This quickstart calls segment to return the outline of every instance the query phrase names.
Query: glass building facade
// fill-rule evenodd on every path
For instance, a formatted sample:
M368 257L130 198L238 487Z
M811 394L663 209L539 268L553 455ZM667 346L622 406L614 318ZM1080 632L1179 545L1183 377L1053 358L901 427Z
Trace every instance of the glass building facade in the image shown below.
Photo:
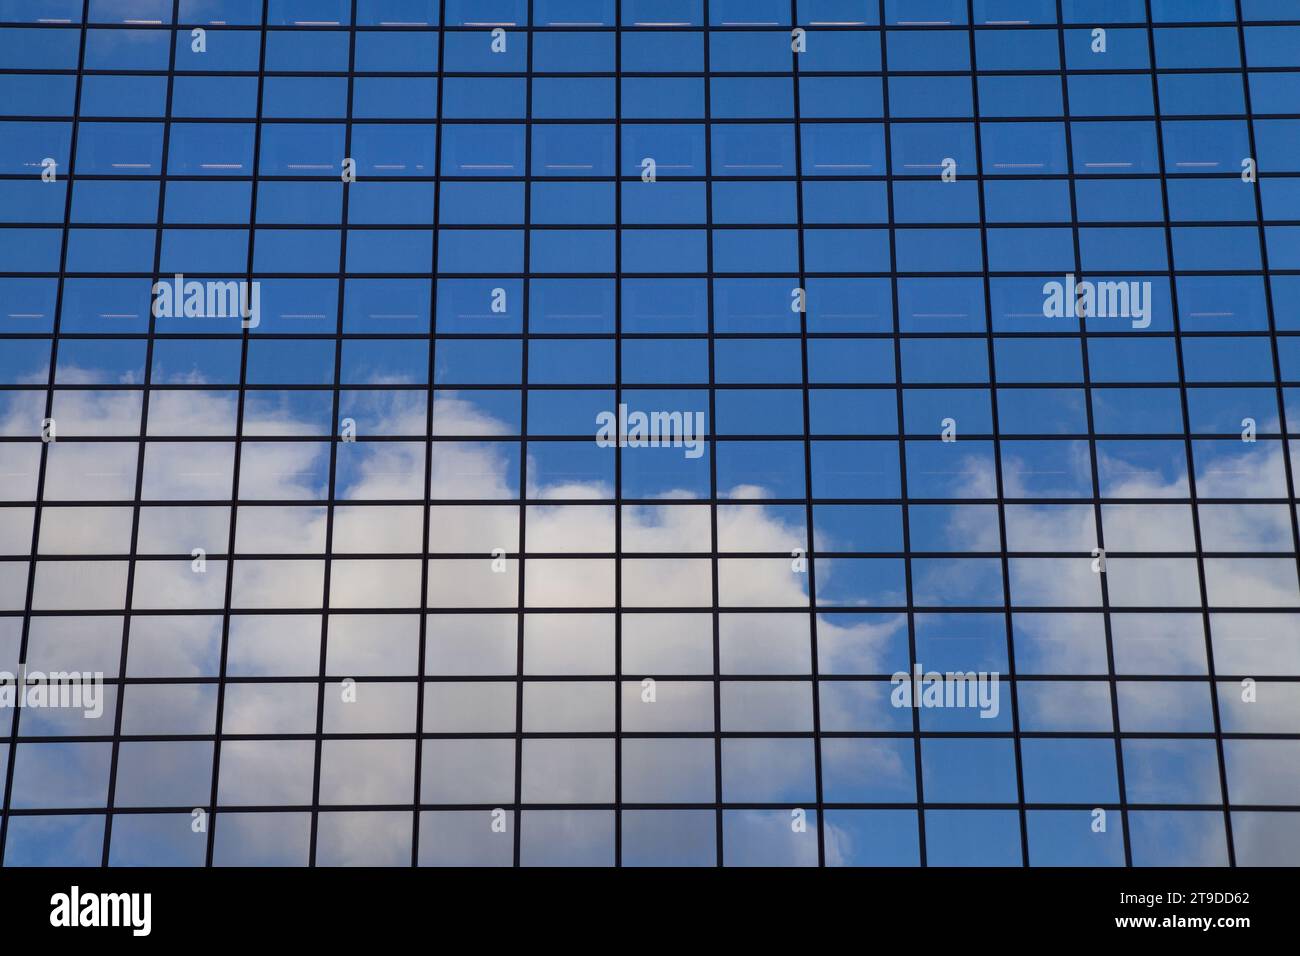
M1300 630L1294 430L1300 413L1300 1L1273 0L0 0L0 851L4 865L1300 865Z

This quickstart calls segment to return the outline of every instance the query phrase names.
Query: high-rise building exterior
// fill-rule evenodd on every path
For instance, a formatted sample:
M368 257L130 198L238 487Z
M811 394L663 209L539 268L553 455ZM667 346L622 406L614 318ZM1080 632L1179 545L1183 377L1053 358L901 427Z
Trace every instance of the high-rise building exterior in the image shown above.
M1300 539L1295 498L1300 418L1300 2L1296 0L0 0L0 862L22 865L1239 866L1300 864Z

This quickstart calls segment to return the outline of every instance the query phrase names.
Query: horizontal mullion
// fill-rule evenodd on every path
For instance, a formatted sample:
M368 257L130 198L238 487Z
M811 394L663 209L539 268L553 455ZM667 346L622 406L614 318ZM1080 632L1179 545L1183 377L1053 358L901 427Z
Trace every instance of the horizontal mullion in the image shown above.
M65 507L123 507L137 504L143 507L156 506L217 507L283 505L287 506L456 505L625 505L773 505L802 504L810 500L815 504L933 504L952 505L1005 503L1010 505L1093 504L1293 504L1292 499L1281 497L1232 498L1216 497L1146 497L1099 497L1086 495L1077 497L1003 498L971 497L967 498L875 497L851 498L710 498L704 496L688 499L638 498L562 498L556 497L516 498L429 498L422 497L379 499L344 498L282 499L150 499L86 499L41 501L7 500L0 503L0 508L31 507L35 505Z
M647 676L663 682L796 682L851 683L863 681L888 682L894 673L839 673L751 674L738 671L674 673L651 670L635 671L625 670L620 674L609 673L565 674L539 673L469 674L443 673L377 675L330 671L325 674L259 674L158 677L105 675L101 681L106 685L159 685L272 684L329 684L352 678L359 683L518 683L578 683L599 682L637 684ZM1165 683L1238 683L1243 679L1280 684L1300 683L1300 675L1240 675L1197 673L1096 673L1082 674L1066 673L999 673L1000 680L1007 683L1038 683L1063 681ZM822 733L856 737L862 736L907 738L913 734L910 730L823 731ZM1197 732L1131 732L1138 735L1205 737L1214 735L1212 730ZM922 731L937 736L970 736L970 731ZM1074 731L1041 731L1042 736L1073 735ZM647 736L671 736L673 732L649 731L639 732ZM1007 736L1008 730L984 732L992 736ZM482 732L482 736L508 736L508 733ZM1241 732L1242 737L1260 736L1254 732ZM1300 736L1299 731L1278 736ZM1092 731L1110 736L1110 731ZM220 736L242 736L225 732Z
M811 613L809 604L761 605L636 605L538 606L501 605L492 607L440 605L433 607L402 606L327 608L315 606L285 607L238 606L230 608L133 608L128 612L122 608L73 609L33 608L30 617L121 616L125 613L141 616L219 616L225 613L233 615L406 615L423 613L468 614L555 614L566 615L592 613L680 614L726 614ZM1186 613L1207 614L1300 615L1300 606L1282 606L1254 607L1226 605L1129 605L1105 608L1101 605L1005 605L998 603L971 605L873 605L869 606L820 604L815 610L818 615L836 612L862 614L946 613L961 614L1084 614L1165 614ZM21 617L25 612L19 610L0 610L0 617Z
M302 223L257 222L251 225L246 223L130 222L70 222L67 229L151 232L166 231L280 231L429 232L435 230L450 232L504 231L531 232L683 231L688 230L728 233L739 231L820 231L882 229L906 231L977 229L1014 229L1041 230L1046 228L1101 229L1160 229L1166 223L1152 221L1138 222L1088 220L1018 221L959 221L896 222L890 226L878 221L811 223L781 222L720 222L716 220L709 224L697 221L668 222L576 223L530 223L525 226L522 222L480 223L344 223L340 222ZM1300 219L1246 220L1173 220L1167 224L1175 228L1220 227L1300 226ZM63 228L61 221L0 221L0 229L40 229ZM1106 270L1085 270L1085 274L1111 274ZM633 278L641 273L624 273Z
M428 561L432 567L441 562L491 561L494 556L490 551L332 552L239 552L232 554L207 550L205 560L218 561ZM525 551L508 550L495 556L512 560L525 559L616 561L651 560L770 560L791 558L789 551L747 551L702 549L673 551ZM1055 559L1092 560L1095 556L1091 550L1046 549L1042 550L1009 549L1005 551L857 550L828 550L804 552L808 558L923 559ZM33 557L38 562L188 562L193 558L190 553L144 552L128 553L62 553L37 551L0 555L0 560L25 560ZM1236 550L1171 551L1119 550L1106 549L1107 560L1131 559L1260 558L1295 558L1297 552ZM46 500L43 506L48 509L58 507L58 502ZM743 506L743 499L736 499L737 506Z

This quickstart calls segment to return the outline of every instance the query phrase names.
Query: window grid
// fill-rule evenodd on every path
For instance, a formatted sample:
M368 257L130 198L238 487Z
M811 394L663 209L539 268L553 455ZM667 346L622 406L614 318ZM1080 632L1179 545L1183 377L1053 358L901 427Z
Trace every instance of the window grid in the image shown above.
M1257 157L1242 0L1235 0L1239 65L1233 68L1158 69L1151 0L1146 0L1146 23L1111 24L1115 29L1145 29L1150 69L1108 70L1106 74L1150 76L1155 109L1150 117L1124 115L1123 121L1153 120L1157 173L1106 175L1075 172L1072 126L1081 119L1070 114L1068 77L1093 72L1067 69L1065 34L1073 26L1065 22L1063 0L1056 0L1056 30L1060 53L1060 69L1056 71L990 71L979 68L975 35L992 27L975 23L975 0L966 0L971 68L965 71L924 70L926 76L970 77L973 110L968 118L950 120L972 126L976 172L963 171L961 180L978 183L978 228L984 269L979 272L903 271L898 268L898 234L913 229L971 228L971 222L897 224L894 189L885 189L886 222L842 223L818 228L881 228L888 231L889 270L869 273L808 270L805 259L805 196L801 188L794 189L794 223L717 225L714 214L714 183L791 181L804 184L802 130L805 122L800 116L798 54L792 52L791 73L754 73L753 76L789 78L793 94L791 119L715 118L711 109L711 83L703 83L703 120L652 121L660 125L704 125L705 175L673 177L673 182L704 182L706 272L636 272L636 279L688 277L705 279L707 332L625 332L622 293L625 277L622 244L614 243L613 333L559 333L530 330L530 281L544 275L546 279L604 277L605 273L535 273L531 269L529 239L534 231L583 230L585 226L533 222L530 209L534 183L613 182L615 236L622 236L624 221L622 184L636 180L624 167L624 119L620 97L614 98L614 176L538 176L533 167L533 137L525 134L523 176L492 177L492 181L522 183L522 271L494 273L504 279L521 279L522 293L520 333L440 333L437 328L439 282L482 277L483 274L440 269L439 235L448 232L490 231L492 225L453 224L449 229L439 218L442 182L481 181L478 177L443 176L441 135L446 126L492 124L496 121L443 118L446 36L483 29L446 25L446 0L441 1L438 31L439 71L428 73L366 71L365 76L436 76L436 173L429 177L366 176L364 182L432 182L435 227L431 230L430 334L347 332L345 303L346 282L358 278L409 279L410 273L358 272L347 267L348 236L354 230L430 230L417 224L352 224L349 220L351 184L341 188L338 273L285 273L254 268L258 230L283 229L286 224L262 222L258 207L258 182L320 181L310 177L260 175L267 35L290 28L267 23L269 2L263 2L251 177L172 175L167 164L172 125L185 125L171 116L176 69L176 41L171 46L167 71L135 71L166 76L166 104L161 125L161 170L157 176L78 175L75 169L84 77L118 72L85 68L88 29L116 29L118 24L89 24L90 0L82 0L77 71L38 70L41 74L76 73L52 333L6 333L6 340L49 340L50 360L44 398L45 418L54 417L56 393L92 391L140 395L139 435L78 435L75 441L93 446L137 442L133 499L57 500L57 508L130 507L131 522L128 554L48 554L40 552L42 512L52 506L45 498L49 444L41 443L35 499L6 501L4 507L28 507L33 513L32 545L29 555L5 555L27 564L25 599L21 610L0 610L0 617L21 619L20 661L27 659L32 624L44 617L108 617L103 609L43 608L35 606L38 565L59 562L127 562L126 601L122 610L110 616L123 620L118 675L106 677L106 685L115 688L112 736L22 734L20 706L8 734L4 813L0 820L0 857L4 854L12 819L83 814L104 816L101 863L109 864L114 818L161 811L189 815L191 807L115 805L122 741L213 741L210 810L205 862L212 866L218 829L224 816L258 812L309 811L311 821L308 862L316 864L320 815L351 810L396 810L411 813L411 864L420 863L419 840L422 811L507 808L512 815L513 864L523 861L521 837L526 827L525 813L536 808L613 811L613 861L622 863L625 810L711 810L715 814L716 863L726 863L725 813L736 810L805 808L814 812L819 865L828 863L827 810L916 810L919 862L926 863L926 809L1014 810L1018 817L1020 862L1030 865L1031 834L1028 813L1047 808L1118 809L1122 831L1124 864L1133 865L1129 815L1134 810L1212 810L1222 815L1228 864L1237 863L1233 840L1233 811L1289 812L1300 810L1300 805L1230 801L1225 742L1234 740L1298 740L1297 733L1236 732L1222 729L1219 693L1221 683L1257 678L1262 685L1300 682L1300 675L1216 674L1212 614L1294 614L1297 608L1286 604L1274 608L1213 604L1207 583L1206 556L1290 559L1291 564L1300 556L1284 389L1300 384L1284 378L1280 342L1298 333L1276 328L1272 275L1293 275L1297 270L1271 269L1261 182L1252 185L1260 269L1195 269L1175 268L1175 227L1215 224L1215 220L1187 220L1170 216L1169 182L1215 178L1215 174L1167 173L1158 78L1169 73L1229 73L1241 76L1245 114L1208 114L1245 121L1251 154ZM612 391L618 406L627 391L708 389L709 495L690 499L690 504L708 506L710 528L709 550L624 551L624 514L629 506L661 503L660 498L624 495L623 450L613 456L614 551L528 551L527 524L530 505L610 503L610 498L546 497L529 493L527 453L518 462L518 496L489 500L518 510L518 548L505 555L517 562L517 599L514 604L479 609L429 607L429 585L433 568L454 560L483 559L481 553L435 551L432 548L433 507L489 504L488 498L433 498L433 450L440 444L472 441L472 436L427 434L419 437L425 500L393 497L360 499L339 495L341 437L331 434L281 436L280 442L329 441L328 491L323 499L260 499L241 495L240 468L244 446L266 439L260 434L245 434L246 397L259 391L329 391L333 426L338 426L343 392L425 391L425 429L433 422L437 391L476 392L515 388L520 396L518 433L493 436L520 446L591 438L570 434L529 435L529 393ZM250 221L245 278L329 278L337 283L337 319L335 333L258 333L257 341L333 341L333 377L328 385L249 382L249 353L254 337L247 328L238 333L240 359L234 435L151 435L149 428L150 399L160 389L153 381L155 343L186 340L234 340L235 334L161 332L153 315L145 333L113 333L114 341L144 340L143 383L67 383L56 380L60 342L96 339L96 332L61 332L66 278L122 278L123 272L85 272L68 269L72 228L87 228L73 219L73 187L77 182L95 181L158 181L156 232L151 279L166 279L162 266L164 233L178 225L165 217L168 181L250 181ZM1048 275L1039 269L1023 273L990 270L985 182L1005 182L1009 177L985 175L979 76L1010 75L1060 75L1066 173L1016 176L1017 180L1061 180L1069 184L1070 219L1050 221L1051 227L1070 227L1076 275L1169 277L1172 331L1150 333L1149 339L1174 342L1182 432L1100 432L1094 423L1094 393L1135 388L1172 388L1171 380L1096 382L1090 379L1088 344L1094 340L1119 339L1129 332L1099 332L1081 327L1078 332L995 330L991 279ZM918 665L917 615L934 612L996 614L1004 618L1011 732L923 729L920 709L912 709L910 731L823 729L820 691L823 685L888 676L888 673L820 673L818 652L818 621L851 613L833 602L823 608L818 601L815 564L818 558L900 558L905 582L905 603L872 606L872 612L899 612L907 619L908 664ZM786 607L729 606L722 600L719 561L747 558L789 559L783 550L729 550L720 546L719 510L737 499L719 494L717 439L799 443L802 449L804 496L756 496L744 500L759 506L795 505L803 509L810 647L809 673L727 673L722 664L721 615L736 612L784 612ZM572 683L608 675L530 673L525 662L525 625L530 617L594 612L587 606L528 607L525 568L531 559L579 558L618 563L627 558L709 559L711 569L711 603L649 608L625 603L623 574L613 575L613 731L525 731L525 684ZM1194 546L1192 550L1117 550L1104 552L1110 557L1182 558L1196 560L1199 601L1196 606L1111 604L1107 574L1100 575L1100 605L1029 606L1013 602L1011 561L1018 558L1066 557L1084 560L1092 555L1068 547L1058 551L1012 549L1006 516L1009 504L1090 505L1098 548L1104 548L1104 505L1138 503L1188 506ZM226 553L207 555L223 563L224 602L221 608L135 608L136 569L144 562L189 559L183 554L140 553L141 514L145 507L163 502L145 497L146 452L152 444L222 442L233 446L231 499L165 498L166 505L221 506L229 515ZM792 274L776 273L806 288L810 278L887 278L891 289L891 332L811 332L806 311L799 314L799 332L719 332L715 325L715 283L753 275L715 271L713 235L728 229L794 229L797 244L797 268ZM939 436L912 434L906 428L905 395L909 392L982 387L989 391L991 431L962 434L962 440L988 440L994 461L995 497L961 497L964 506L984 504L996 507L999 543L997 550L912 550L909 507L954 502L954 497L913 497L908 494L908 447L939 440ZM624 672L623 613L709 613L712 633L713 673L664 674L658 680L712 681L713 731L628 731L623 724L624 678L634 685L637 674ZM329 666L330 615L418 615L418 677L366 674L364 680L377 683L415 684L416 732L359 734L326 732L326 690L341 676ZM1239 439L1238 433L1194 431L1189 389L1268 388L1277 398L1277 431L1259 429L1260 442L1277 444L1285 477L1285 496L1224 497L1197 495L1195 441ZM357 552L334 549L336 509L343 506L410 505L413 500L421 507L420 607L331 607L332 568L335 560L385 560L411 558L409 550ZM1094 179L1160 179L1163 223L1142 222L1164 231L1166 269L1086 270L1080 242L1080 229L1133 224L1079 219L1076 183ZM219 802L221 743L227 740L310 739L314 745L311 803L223 806ZM18 748L37 743L107 742L111 747L105 806L33 807L12 804ZM424 740L514 738L514 804L440 802L423 799L420 774ZM323 746L336 739L409 741L415 743L413 804L321 802ZM1213 739L1216 755L1220 799L1212 802L1132 801L1125 795L1124 741L1145 739ZM1026 800L1022 745L1025 740L1108 739L1113 741L1119 797L1115 801L1080 802ZM713 739L715 801L629 802L623 795L623 741L640 739ZM935 739L1011 739L1017 788L1015 801L925 801L922 741ZM912 742L916 799L912 801L828 801L823 793L822 743L841 739L897 739ZM524 799L524 741L534 739L612 739L614 801L530 802ZM220 669L216 678L127 676L132 620L156 616L221 616ZM723 742L734 739L807 739L812 743L814 801L724 800ZM1191 610L1202 620L1207 672L1205 674L1130 674L1117 667L1112 618L1144 612ZM1100 614L1106 645L1107 673L1016 673L1014 614L1035 611ZM238 675L227 672L232 619L258 613L259 615L320 615L319 669L315 675ZM514 614L516 673L512 677L427 673L426 641L431 616L481 614ZM1098 464L1097 440L1147 442L1168 438L1181 441L1187 477L1187 496L1119 497L1104 494ZM1091 488L1087 496L1009 496L1004 488L1004 443L1030 440L1079 440L1088 442ZM897 441L900 492L897 496L849 498L814 495L814 442ZM1261 276L1268 330L1182 331L1176 278L1185 276ZM986 320L984 332L916 332L901 328L899 279L980 276ZM255 684L316 684L315 732L309 734L227 734L222 725L227 688ZM126 686L216 684L216 720L213 734L123 734ZM1020 687L1054 680L1105 682L1110 696L1111 731L1022 730L1018 697ZM1213 732L1124 730L1119 695L1120 684L1130 682L1208 683ZM514 682L514 732L430 732L425 725L425 688L445 683ZM242 608L234 600L235 560L319 559L324 567L321 607ZM723 730L723 686L730 683L807 682L812 704L809 731ZM714 125L792 125L794 176L718 176L712 163ZM928 604L915 600L912 558L995 558L1001 567L1001 605ZM1205 549L1200 505L1280 504L1288 508L1292 550L1223 550ZM818 504L898 504L901 514L902 550L816 550L815 507ZM321 506L325 513L324 552L242 550L236 537L240 506L252 513L249 504ZM1201 338L1268 338L1274 381L1188 382L1181 342ZM1004 391L1059 387L1082 391L1087 433L1006 433L999 426L999 396ZM800 390L802 432L792 434L730 434L716 429L717 396L732 390ZM895 391L898 432L823 435L814 431L811 399L814 390ZM344 342L355 340L428 341L427 384L366 384L344 379ZM529 342L609 339L614 347L613 383L529 382ZM937 383L904 381L904 341L942 339L985 339L988 363L988 381ZM707 347L708 383L634 383L623 380L623 346L632 341L703 340ZM1000 382L997 375L997 341L1078 338L1082 357L1082 381ZM758 338L799 341L799 382L719 382L714 351L718 342ZM440 342L465 340L519 341L519 386L455 381L439 383L435 377ZM892 340L894 382L816 382L810 372L810 344L818 340ZM353 121L358 33L385 29L357 25L357 0L351 0L351 25L341 29L349 35L347 73L275 71L274 76L347 76L347 109L343 121L346 155L352 156L354 128L369 124ZM888 83L882 84L884 175L830 177L834 181L876 181L894 185L894 153L889 142L893 125L938 121L919 117L891 117ZM879 0L879 27L844 28L878 34L881 42L881 71L818 72L816 76L881 76L905 75L889 72L885 38L890 33L926 29L888 24L885 0ZM522 78L527 102L522 126L528 134L536 124L584 125L582 120L533 117L533 45L526 43L526 63ZM684 27L681 32L702 33L704 72L674 73L674 77L752 75L711 71L709 35L743 29L724 26ZM545 73L546 77L640 76L622 71L622 45L616 42L614 73ZM412 435L358 435L359 443L410 443ZM227 390L230 386L167 384L177 390ZM4 436L0 448L32 443L28 436ZM509 28L531 39L547 28L527 26ZM377 126L427 122L400 118L370 121ZM223 228L219 223L185 225L196 232ZM998 227L1043 227L1043 222L997 223ZM520 78L519 72L455 74ZM180 0L173 0L171 24L180 24ZM674 229L674 224L636 224L638 229ZM3 384L3 392L31 390L31 385ZM613 26L616 37L626 31L621 12ZM1268 171L1269 178L1285 179L1300 173ZM47 226L42 220L18 223L31 230ZM798 3L791 0L791 23L799 23ZM1271 72L1289 67L1250 67L1250 72ZM1268 225L1296 225L1297 221L1268 219ZM1178 25L1224 27L1221 21ZM191 276L221 276L222 273L193 270ZM239 71L212 71L210 75L243 76ZM1043 117L997 118L1014 123ZM185 77L209 75L208 71L186 71ZM179 36L182 26L161 28ZM710 23L708 3L704 4L704 23ZM607 230L607 226L589 224L587 230ZM59 123L68 117L38 117ZM27 274L3 271L3 278ZM813 123L835 123L819 116ZM609 32L609 28L591 28L591 32Z

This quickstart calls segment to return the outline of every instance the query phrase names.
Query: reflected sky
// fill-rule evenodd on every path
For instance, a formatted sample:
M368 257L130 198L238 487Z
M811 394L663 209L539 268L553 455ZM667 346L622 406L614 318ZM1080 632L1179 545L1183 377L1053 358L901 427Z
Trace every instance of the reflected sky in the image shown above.
M102 677L102 717L53 706L0 706L3 865L224 866L1095 866L1292 865L1300 860L1300 588L1291 429L1300 414L1297 148L1300 22L1271 0L1149 3L1151 13L1092 0L670 0L325 1L0 0L0 263L0 675L74 673ZM157 314L153 283L258 282L257 321L221 314ZM1147 282L1147 314L1048 314L1044 284L1078 276L1100 284ZM997 707L898 703L897 687L926 675L991 683ZM598 422L621 407L703 428L677 441L598 440Z

